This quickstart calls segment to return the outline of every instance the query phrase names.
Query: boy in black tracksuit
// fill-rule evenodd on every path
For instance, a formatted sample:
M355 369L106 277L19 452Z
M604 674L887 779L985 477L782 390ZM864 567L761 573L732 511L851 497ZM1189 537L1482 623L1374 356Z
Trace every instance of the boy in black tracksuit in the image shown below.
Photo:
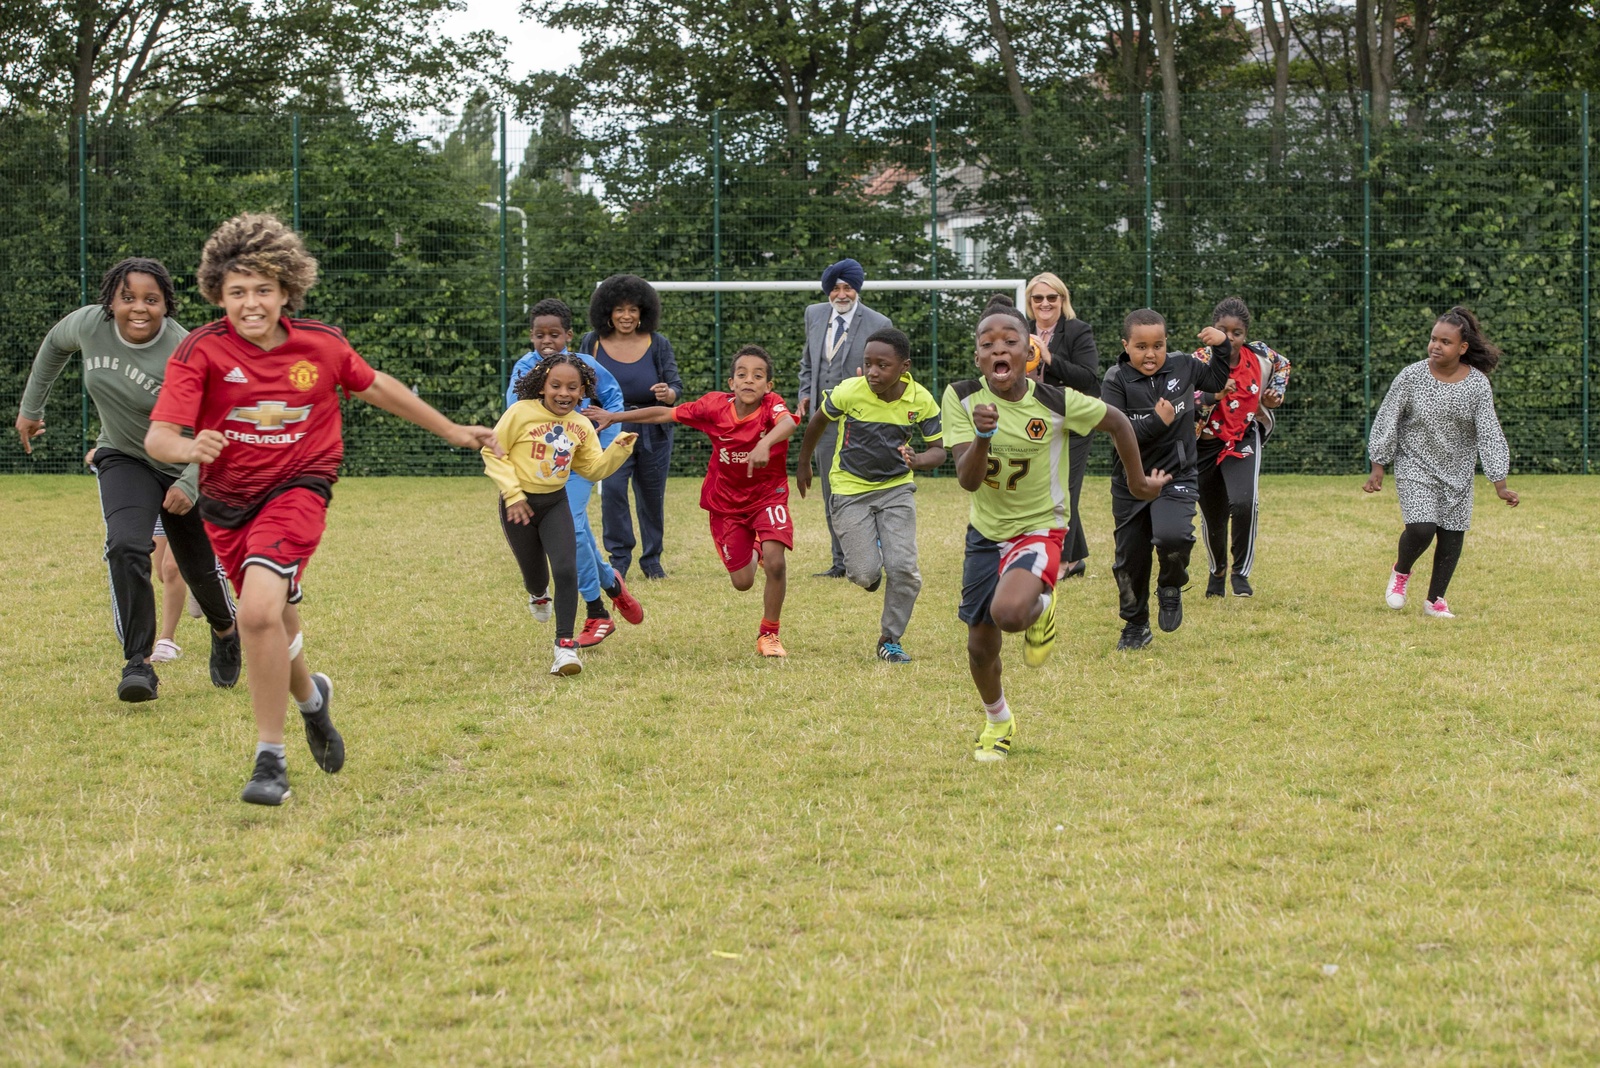
M1167 353L1166 320L1153 310L1139 309L1126 316L1121 333L1124 352L1104 376L1102 400L1125 413L1133 425L1147 473L1166 471L1172 480L1154 501L1140 501L1130 493L1120 458L1113 458L1112 501L1116 526L1113 570L1118 583L1123 630L1118 649L1140 649L1152 643L1148 604L1152 549L1159 556L1158 623L1163 631L1175 631L1182 622L1181 590L1187 583L1197 497L1197 452L1192 405L1195 390L1218 392L1228 381L1232 345L1222 331L1210 326L1200 332L1200 339L1212 349L1213 361L1205 364L1187 353Z

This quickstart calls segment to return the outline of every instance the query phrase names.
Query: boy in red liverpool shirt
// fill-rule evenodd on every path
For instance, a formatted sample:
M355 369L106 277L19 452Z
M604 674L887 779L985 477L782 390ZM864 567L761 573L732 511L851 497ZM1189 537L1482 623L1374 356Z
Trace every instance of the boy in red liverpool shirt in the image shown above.
M771 385L774 369L768 352L754 343L736 352L729 392L710 392L698 400L673 407L655 406L619 412L597 411L591 417L599 428L618 421L641 423L678 423L705 432L714 445L701 493L700 506L708 512L712 536L735 589L742 591L752 588L758 564L765 571L764 610L756 647L760 656L786 657L779 635L779 619L786 590L786 549L793 548L793 528L788 508L787 443L798 424Z
M248 803L278 805L290 796L284 753L286 694L300 707L312 756L325 772L338 772L344 763L344 742L330 720L332 684L325 674L308 672L300 630L301 580L324 530L326 510L344 450L338 388L426 428L457 447L497 447L492 429L454 424L393 378L370 367L336 329L316 321L290 318L316 280L317 265L295 232L273 216L245 214L223 223L206 242L197 278L200 290L226 317L191 332L169 360L167 378L152 415L145 450L168 463L201 463L199 510L212 545L238 594L238 624L249 669L249 688L259 736L254 772L241 797Z

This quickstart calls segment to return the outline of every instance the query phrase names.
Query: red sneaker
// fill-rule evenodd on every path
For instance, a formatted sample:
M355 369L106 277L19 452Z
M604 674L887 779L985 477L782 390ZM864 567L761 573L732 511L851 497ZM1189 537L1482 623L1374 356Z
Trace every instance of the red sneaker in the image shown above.
M598 645L603 641L616 629L614 623L609 619L591 619L586 620L582 630L576 641L579 648L588 648Z
M634 625L642 624L644 617L644 610L640 601L629 592L619 572L613 569L618 592L616 596L612 598L613 606L627 623Z

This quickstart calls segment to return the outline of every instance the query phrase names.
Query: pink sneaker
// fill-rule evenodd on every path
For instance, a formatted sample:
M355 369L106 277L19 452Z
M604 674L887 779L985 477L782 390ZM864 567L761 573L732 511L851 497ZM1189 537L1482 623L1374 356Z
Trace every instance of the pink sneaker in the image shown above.
M1403 574L1393 570L1386 590L1385 599L1388 607L1397 610L1404 608L1407 600L1407 588L1410 577L1409 573Z
M1440 597L1433 600L1425 602L1423 610L1425 616L1443 619L1452 619L1456 618L1447 605L1445 598Z

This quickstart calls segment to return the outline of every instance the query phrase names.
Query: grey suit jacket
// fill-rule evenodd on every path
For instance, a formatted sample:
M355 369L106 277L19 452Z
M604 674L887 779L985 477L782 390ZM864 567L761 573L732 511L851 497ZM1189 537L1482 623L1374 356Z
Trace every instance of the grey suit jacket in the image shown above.
M808 306L805 311L806 342L801 362L798 401L811 401L810 412L820 403L822 393L833 388L845 379L856 375L856 369L862 365L866 341L874 332L894 325L887 317L859 302L849 325L844 343L831 362L827 358L828 336L833 315L832 305L826 301Z

